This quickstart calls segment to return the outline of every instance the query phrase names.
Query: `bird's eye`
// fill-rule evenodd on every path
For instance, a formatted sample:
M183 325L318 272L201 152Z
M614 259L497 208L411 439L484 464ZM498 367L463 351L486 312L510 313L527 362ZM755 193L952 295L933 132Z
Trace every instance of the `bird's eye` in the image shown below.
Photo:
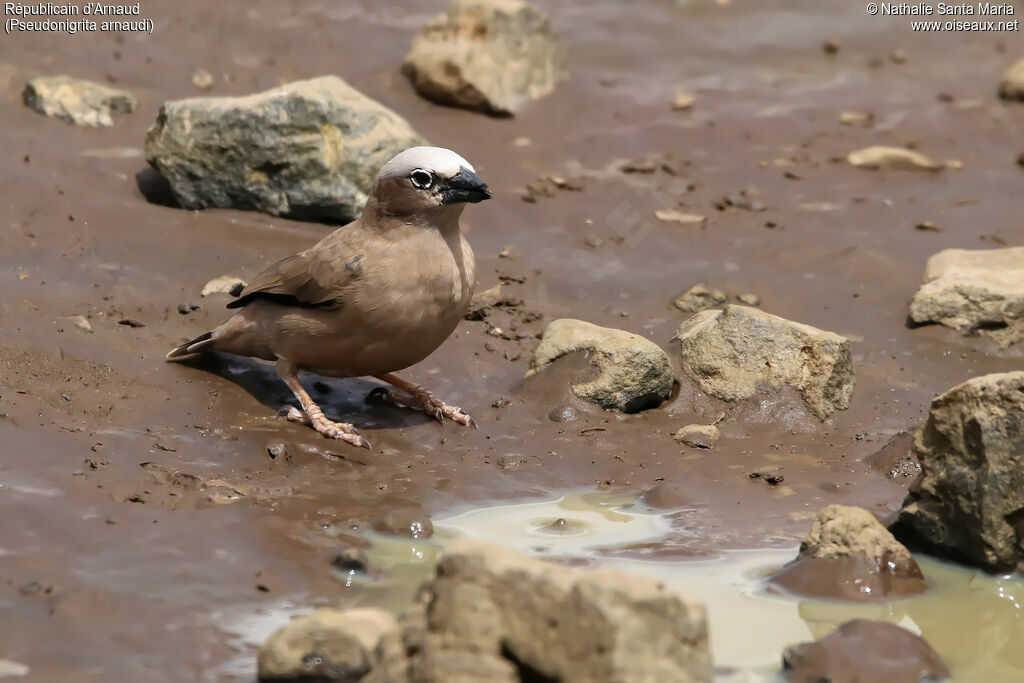
M417 169L411 173L410 178L414 186L420 189L429 189L433 183L433 177L431 173L421 169Z

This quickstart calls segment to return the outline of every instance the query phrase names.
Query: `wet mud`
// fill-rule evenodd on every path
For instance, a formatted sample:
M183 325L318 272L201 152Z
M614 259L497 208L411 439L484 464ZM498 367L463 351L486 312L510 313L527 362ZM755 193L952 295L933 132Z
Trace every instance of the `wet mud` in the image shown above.
M142 4L157 28L151 37L19 35L0 43L0 416L0 657L30 667L29 680L223 680L225 662L252 656L232 625L252 613L336 602L340 593L352 604L375 597L372 581L350 581L331 559L384 528L419 526L457 505L524 498L582 486L617 492L674 510L666 540L617 550L634 558L706 558L732 549L793 547L827 503L859 504L882 516L895 512L915 474L898 437L923 423L931 397L975 375L1020 369L1024 350L935 326L909 328L906 309L930 255L944 248L1020 244L1024 238L1018 198L1024 176L1008 143L1024 125L1024 108L996 100L998 77L1013 58L1013 35L914 35L901 19L872 17L851 3L744 2L543 3L569 52L570 80L516 118L499 120L423 102L398 72L412 35L439 6L427 1L284 4L260 0L242 6L191 1ZM315 243L330 227L237 211L185 211L172 207L141 156L144 134L163 100L198 95L190 79L199 67L215 75L212 94L245 94L298 78L335 73L407 118L426 137L471 159L496 198L467 210L468 237L478 255L478 292L502 286L435 354L405 374L475 416L479 430L437 424L419 413L365 403L374 381L305 378L327 414L351 420L374 445L370 451L335 444L276 415L292 398L267 364L221 355L178 366L162 360L167 350L223 321L228 295L200 296L204 283L222 274L250 278L266 264ZM567 380L590 371L582 358L565 358L543 374L522 382L538 334L556 317L572 317L641 334L665 347L685 315L671 305L675 297L701 281L730 295L756 294L763 310L851 337L857 380L850 408L820 422L785 391L737 406L711 401L684 380L667 404L633 415L604 412L571 396ZM108 130L81 129L41 117L21 104L22 84L34 75L65 72L131 89L140 107ZM935 158L962 160L963 169L929 173L862 170L841 162L849 151L874 144L911 144ZM710 450L685 448L671 437L684 424L717 422L721 437ZM658 221L653 212L668 209L708 216L703 225ZM568 179L564 188L521 196L542 175ZM873 127L841 125L844 110L870 110ZM622 166L653 155L664 160L649 172L622 172ZM671 109L678 89L697 95L692 109ZM834 55L821 49L826 38L841 46Z

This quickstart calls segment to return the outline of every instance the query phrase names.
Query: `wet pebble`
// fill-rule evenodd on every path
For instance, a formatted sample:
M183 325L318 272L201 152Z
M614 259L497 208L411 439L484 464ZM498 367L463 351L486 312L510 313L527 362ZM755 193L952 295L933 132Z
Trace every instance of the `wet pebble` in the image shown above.
M350 546L336 552L331 558L330 563L335 569L344 572L353 572L366 573L368 570L368 559L365 552L359 548Z
M783 667L788 681L801 683L823 681L835 683L855 683L859 681L871 681L879 683L894 683L944 680L950 676L949 669L934 650L919 636L895 624L864 619L857 619L845 623L835 632L815 642L798 644L786 650L783 656Z
M640 500L653 508L665 510L677 509L693 504L694 497L680 485L668 482L662 482L647 490L640 496Z
M118 324L123 325L134 328L138 328L145 327L145 324L140 321L133 319L122 319L118 321Z
M274 464L290 464L292 459L287 447L287 444L282 441L273 441L267 444L266 449L267 455Z
M577 410L572 406L568 404L561 404L549 412L548 417L552 422L571 422L577 420L579 416Z
M761 479L766 483L773 486L779 485L784 482L784 476L776 469L766 469L762 470L759 470L749 473L748 477L751 479Z
M200 310L200 306L194 304L188 303L180 303L177 307L178 313L182 315L186 315L196 311Z
M433 536L433 526L431 520L423 511L409 508L397 508L384 513L372 520L371 527L376 531L383 534L408 537L416 539L424 539Z

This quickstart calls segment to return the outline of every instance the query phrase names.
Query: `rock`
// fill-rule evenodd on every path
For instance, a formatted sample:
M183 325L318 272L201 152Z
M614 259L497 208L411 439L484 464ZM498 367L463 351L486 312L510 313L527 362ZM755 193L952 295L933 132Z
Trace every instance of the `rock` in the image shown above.
M238 277L228 275L224 275L213 279L206 283L201 291L201 296L204 297L214 294L223 293L238 296L245 287L246 283Z
M935 171L945 168L943 164L936 162L924 155L908 149L883 146L873 146L852 152L847 157L848 162L855 166L871 169L922 170Z
M77 125L97 127L111 127L115 116L131 113L137 108L137 99L129 92L91 81L73 78L66 75L36 77L29 81L23 92L23 98L26 105L44 115Z
M684 312L693 313L720 305L727 300L726 294L720 290L708 288L705 283L698 283L677 298L673 303L676 308Z
M783 655L783 667L787 680L793 683L857 683L869 681L876 683L914 683L943 680L951 676L948 668L927 642L915 634L894 624L886 622L857 619L845 623L835 632L815 642L798 644L787 649Z
M360 213L380 167L400 150L425 143L403 118L336 77L330 76L292 83L245 97L204 97L165 102L146 137L146 160L167 180L177 202L186 209L221 208L250 209L293 218L348 222Z
M533 376L559 357L578 351L588 351L588 362L598 370L599 374L595 379L573 384L572 391L580 398L597 404L606 409L617 409L626 412L636 412L658 405L669 397L674 381L671 363L666 352L648 339L625 331L597 326L583 321L571 319L558 319L548 325L530 363L526 377Z
M1024 59L1021 59L1009 67L1002 77L999 87L999 96L1004 99L1024 101Z
M755 307L760 305L761 301L759 296L755 294L751 293L746 293L737 295L737 300L744 304L748 306Z
M915 435L914 450L922 469L922 475L911 488L892 532L902 540L935 553L995 571L1024 568L1024 370L977 377L955 387L933 400L927 422Z
M947 249L936 254L928 260L922 284L910 304L910 318L915 323L936 322L956 330L963 334L981 333L991 337L1004 348L1024 339L1024 246L1003 249L979 250Z
M394 681L405 681L403 653L399 628L395 618L382 610L362 608L346 611L319 609L310 614L298 617L274 633L258 651L258 672L260 681L359 681L363 683Z
M373 519L371 523L372 528L379 533L398 536L404 536L416 539L424 539L433 536L433 528L431 520L424 512L418 510L406 508L396 508L388 511Z
M551 93L564 74L564 54L552 34L547 15L522 0L454 0L445 12L431 19L415 38L403 65L403 72L420 95L434 102L500 116L512 116L529 102Z
M578 411L571 405L567 403L564 403L557 406L550 411L548 415L549 420L556 422L571 422L576 420L579 418Z
M207 70L200 68L193 75L191 80L195 87L202 90L207 90L213 87L215 81L213 76Z
M722 310L703 311L683 322L674 338L681 342L680 354L683 370L697 382L703 391L722 400L735 401L753 397L762 385L773 387L789 386L798 390L813 414L823 421L836 410L848 408L855 380L848 339L836 334L787 320L746 306L728 305Z
M88 333L92 333L94 330L89 320L85 317L81 315L76 315L68 318L76 328Z
M678 111L683 111L691 109L696 102L696 98L694 95L686 93L677 93L672 104L672 109Z
M672 510L694 505L696 498L692 492L678 484L663 481L647 490L640 496L640 500L652 508L664 510Z
M708 645L707 619L703 606L680 598L658 582L605 569L588 572L547 563L488 544L459 540L445 548L434 579L424 587L425 631L410 670L412 680L483 681L559 680L568 683L590 681L640 681L711 682L713 675Z
M798 557L773 576L770 582L793 593L810 597L863 601L883 600L923 592L926 588L920 568L907 549L868 511L862 508L832 505L820 511L807 537L801 543Z
M686 213L671 209L665 210L659 210L655 211L655 217L659 220L665 222L674 222L686 225L701 225L705 223L707 219L705 215Z
M673 438L678 442L693 448L706 449L710 449L713 445L721 437L717 426L713 425L705 425L691 424L681 428L674 434Z
M840 122L844 125L851 126L870 127L874 122L874 116L872 112L856 111L851 110L841 112L840 117Z

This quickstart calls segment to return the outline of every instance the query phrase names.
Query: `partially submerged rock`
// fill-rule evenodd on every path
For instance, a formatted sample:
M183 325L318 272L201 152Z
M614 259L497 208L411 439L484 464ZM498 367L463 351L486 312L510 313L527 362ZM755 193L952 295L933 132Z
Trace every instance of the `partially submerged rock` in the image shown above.
M522 0L454 0L446 12L431 19L415 38L402 69L420 95L435 102L496 115L513 115L529 102L549 94L564 73L564 55L551 32L549 20L543 12Z
M720 290L710 288L704 283L698 283L679 296L673 303L676 308L684 312L693 313L720 305L727 300L726 294Z
M683 370L697 382L703 391L722 400L735 401L753 397L761 387L793 387L801 393L807 406L816 417L823 420L836 410L848 408L855 380L848 339L842 336L781 318L750 307L730 305L721 310L702 311L682 323L674 337L681 342L680 355Z
M395 618L382 610L362 608L345 611L321 608L310 614L297 617L274 633L258 651L258 673L260 681L354 681L383 683L405 681L405 666L400 631Z
M115 116L131 113L137 108L137 100L131 93L99 83L63 75L37 77L27 83L23 93L24 103L32 109L44 115L77 125L97 127L109 127L113 125Z
M994 571L1024 568L1024 370L978 377L955 387L933 400L927 422L915 436L914 450L922 469L922 475L912 487L893 530L900 539L930 551Z
M591 681L646 681L709 682L713 679L705 609L668 591L658 582L609 570L583 571L547 563L491 545L458 540L445 549L434 580L426 585L421 602L424 612L420 636L410 668L411 680L450 681L520 681L524 680Z
M716 425L707 425L691 424L680 428L673 436L674 440L678 442L693 448L706 449L712 448L714 444L720 437L720 433Z
M1009 67L1002 77L999 86L999 94L1001 98L1008 100L1013 100L1024 101L1024 59L1021 59Z
M949 669L933 649L919 636L894 624L857 618L843 624L833 633L815 642L803 643L788 648L783 655L783 667L786 679L792 683L867 683L915 683L944 680L950 676Z
M657 405L669 397L674 381L671 363L666 352L648 339L626 331L600 327L583 321L571 319L558 319L549 324L538 347L535 351L526 377L533 376L559 357L578 351L588 351L588 362L601 373L594 379L573 384L571 389L578 397L597 404L604 408L635 412Z
M981 250L947 249L936 254L928 260L922 284L911 303L910 316L914 323L937 322L965 334L980 333L991 337L1004 348L1024 339L1024 246L1003 249Z
M936 162L924 155L909 149L884 146L873 146L851 152L847 158L849 163L855 166L872 169L924 170L935 171L945 168L944 164Z
M293 218L348 222L360 214L379 169L394 155L408 147L424 144L423 138L401 117L333 75L292 83L245 97L203 97L165 102L146 138L146 160L167 180L178 203L188 209L219 208L250 209Z
M919 593L926 588L920 568L907 549L866 509L831 504L821 511L800 547L799 555L771 578L771 582L793 593L812 597L861 601L872 601Z

